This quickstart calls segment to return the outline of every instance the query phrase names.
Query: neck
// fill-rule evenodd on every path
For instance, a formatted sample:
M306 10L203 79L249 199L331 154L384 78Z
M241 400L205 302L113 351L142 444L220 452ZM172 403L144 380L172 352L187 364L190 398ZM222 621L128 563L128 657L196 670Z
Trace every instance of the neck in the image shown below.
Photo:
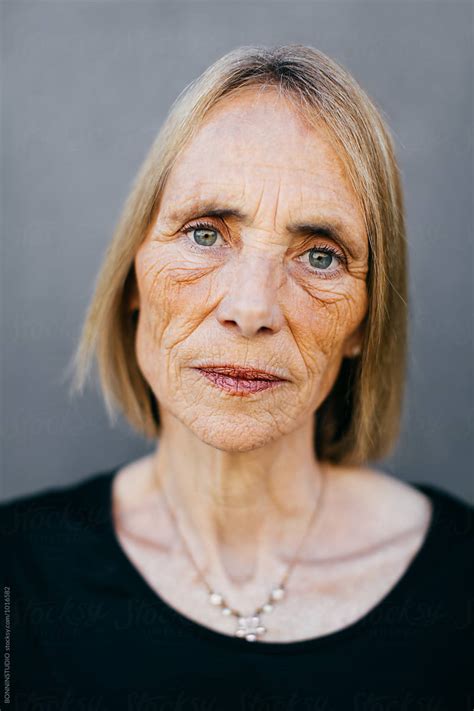
M255 595L256 590L266 595L270 586L280 581L307 531L321 490L324 465L315 460L313 440L314 434L313 419L292 433L251 451L227 452L208 445L170 414L165 411L160 413L163 427L158 446L151 458L153 484L165 498L175 517L188 549L211 587L218 587L222 592ZM323 510L320 506L310 529L315 525ZM179 534L176 540L181 551L182 543Z

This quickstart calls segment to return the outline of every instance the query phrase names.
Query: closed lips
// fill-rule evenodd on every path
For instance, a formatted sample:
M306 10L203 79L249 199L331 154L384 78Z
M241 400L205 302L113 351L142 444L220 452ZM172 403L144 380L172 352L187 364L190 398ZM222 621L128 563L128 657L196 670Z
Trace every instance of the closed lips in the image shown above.
M281 378L265 371L250 369L243 369L232 366L223 366L205 365L198 368L207 372L213 372L237 379L250 380L259 380L274 381L283 380Z

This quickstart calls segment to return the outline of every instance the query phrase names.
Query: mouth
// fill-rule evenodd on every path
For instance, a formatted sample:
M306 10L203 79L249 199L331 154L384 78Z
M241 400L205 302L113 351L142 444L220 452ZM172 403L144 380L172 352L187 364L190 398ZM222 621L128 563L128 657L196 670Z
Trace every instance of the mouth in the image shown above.
M272 372L251 368L244 368L234 365L219 365L207 364L195 368L214 385L232 394L241 395L247 395L276 387L288 380Z

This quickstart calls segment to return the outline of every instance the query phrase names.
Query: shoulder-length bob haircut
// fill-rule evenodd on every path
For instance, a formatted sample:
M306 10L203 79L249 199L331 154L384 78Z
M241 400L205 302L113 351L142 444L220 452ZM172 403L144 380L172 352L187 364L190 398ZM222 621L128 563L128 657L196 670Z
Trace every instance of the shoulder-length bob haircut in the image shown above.
M129 309L129 297L135 287L134 257L156 217L166 180L181 151L200 127L208 112L226 96L243 88L273 86L292 100L296 111L312 126L324 124L335 143L362 209L368 238L369 262L366 280L368 303L361 353L358 357L344 358L333 388L316 412L314 451L318 459L344 464L362 464L379 458L390 452L399 434L406 366L407 334L407 275L405 221L400 177L390 134L378 109L348 72L321 52L309 46L297 45L272 46L245 46L237 48L216 61L182 91L173 104L135 179L105 256L71 365L73 372L71 394L82 391L95 358L98 366L101 389L109 416L114 421L119 408L138 433L155 440L161 433L159 405L137 362L135 350L136 313Z

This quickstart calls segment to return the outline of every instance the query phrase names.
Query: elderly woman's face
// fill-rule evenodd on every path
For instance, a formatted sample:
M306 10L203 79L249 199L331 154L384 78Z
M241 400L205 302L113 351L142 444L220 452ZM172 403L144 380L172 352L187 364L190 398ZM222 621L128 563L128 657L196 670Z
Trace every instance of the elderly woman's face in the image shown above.
M368 247L362 214L341 163L323 128L317 131L304 125L288 101L271 89L260 93L251 88L228 98L213 111L179 158L168 179L156 221L137 253L135 263L140 311L135 348L139 364L161 407L167 410L206 443L227 451L245 451L263 445L305 424L332 389L343 359L359 343L367 304L366 282ZM195 367L204 364L229 364L277 371L287 380L272 387L243 396L219 386Z

